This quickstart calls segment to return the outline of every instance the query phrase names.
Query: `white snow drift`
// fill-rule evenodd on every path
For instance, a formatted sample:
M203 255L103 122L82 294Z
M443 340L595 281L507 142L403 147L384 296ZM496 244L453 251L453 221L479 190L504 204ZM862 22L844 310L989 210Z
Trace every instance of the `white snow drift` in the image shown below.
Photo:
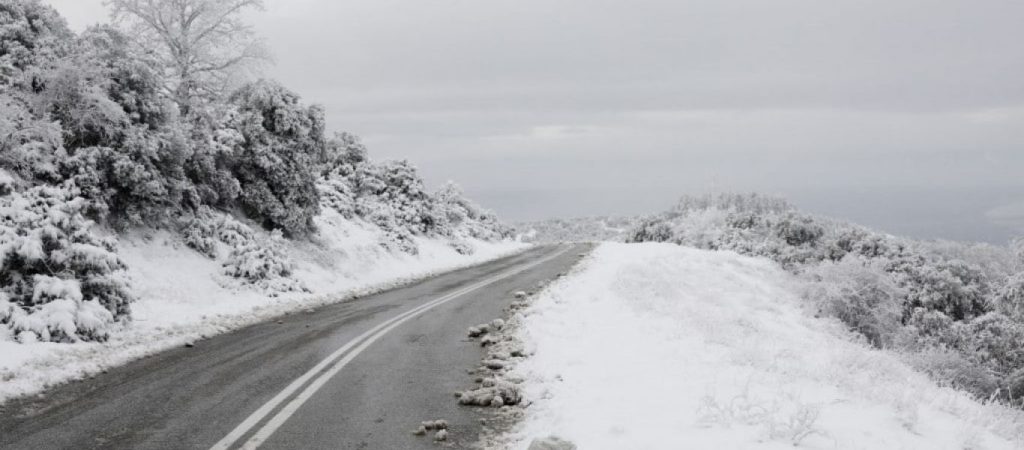
M900 362L898 356L861 345L837 322L812 317L801 304L796 280L771 262L726 252L708 252L667 244L604 244L572 275L545 290L527 312L520 335L535 353L516 369L526 377L527 411L525 422L510 436L509 448L526 448L533 438L558 435L586 449L725 449L744 448L895 449L1021 449L1024 418L1019 411L979 403L960 392L938 386Z

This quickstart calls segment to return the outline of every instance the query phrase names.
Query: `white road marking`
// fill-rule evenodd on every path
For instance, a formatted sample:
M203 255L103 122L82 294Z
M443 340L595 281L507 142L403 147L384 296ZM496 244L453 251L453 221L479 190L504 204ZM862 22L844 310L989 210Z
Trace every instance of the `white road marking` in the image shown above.
M350 341L291 383L287 387L252 414L220 441L213 445L210 450L224 450L228 449L260 422L266 418L271 412L329 365L334 364L330 369L319 376L297 396L276 414L245 443L241 448L249 450L255 449L268 438L318 390L352 360L373 343L390 331L409 320L433 308L508 277L518 274L551 260L565 253L570 248L566 248L543 258L507 271L431 301L386 321ZM346 356L335 363L342 355Z

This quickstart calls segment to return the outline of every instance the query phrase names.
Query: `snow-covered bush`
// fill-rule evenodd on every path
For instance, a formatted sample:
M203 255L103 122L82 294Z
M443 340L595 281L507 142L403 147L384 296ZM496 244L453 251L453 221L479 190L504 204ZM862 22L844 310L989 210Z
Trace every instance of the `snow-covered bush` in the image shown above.
M292 277L294 265L283 249L283 238L281 232L275 230L268 239L250 239L237 243L228 255L223 265L225 274L244 281L272 294L295 291L308 291L300 282Z
M82 340L101 340L106 338L113 322L128 319L130 303L134 300L125 272L125 265L117 255L114 240L97 236L92 230L93 224L82 216L87 202L78 196L75 187L38 186L21 193L10 193L0 199L0 322L10 327L24 339L62 342Z
M110 218L113 225L130 226L163 222L181 212L187 195L192 190L182 171L181 163L187 151L187 144L178 136L147 133L136 126L126 134L122 143L117 147L91 147L79 149L63 163L62 171L82 189L82 194L94 201L98 208L97 216Z
M448 233L482 240L491 241L503 239L511 233L511 229L502 224L494 213L484 209L474 202L466 198L461 188L453 182L449 181L433 194L436 206L439 210L440 223L452 231Z
M984 274L978 268L961 261L919 261L919 264L908 264L900 270L900 283L907 287L908 292L904 307L908 313L916 307L941 312L958 321L977 317L991 310L988 300L988 284Z
M306 107L300 104L298 95L271 81L263 80L246 85L233 94L229 101L237 108L229 123L243 138L235 152L233 171L241 186L240 205L254 219L262 222L268 229L280 228L289 236L303 236L314 231L313 218L320 211L315 172L326 151L323 110L318 107Z
M790 212L774 223L775 231L779 238L783 239L789 246L812 246L816 244L824 234L824 229L814 221L811 217L798 215Z
M33 115L27 100L16 92L0 88L0 167L5 168L25 180L37 180L45 182L58 182L60 178L57 164L65 154L62 144L62 131L59 124Z
M1024 271L1009 277L996 295L996 308L1005 315L1012 317L1020 321L1024 321Z
M332 209L348 219L358 218L377 226L385 232L380 244L390 250L413 254L418 252L415 236L447 239L452 247L464 255L473 251L466 239L493 241L508 238L512 231L499 222L494 214L481 208L464 197L458 187L450 182L434 193L428 192L415 168L408 161L388 161L378 164L367 159L364 147L350 135L340 135L331 141L326 174L317 184L323 208Z
M367 148L361 142L358 136L348 133L337 133L334 137L328 140L326 148L326 153L322 159L319 172L322 176L327 177L332 174L343 178L352 176L359 165L369 162Z
M224 274L245 284L254 286L271 294L306 290L300 282L291 276L295 265L284 250L282 234L278 231L273 232L267 237L226 214L215 212L206 207L198 209L195 215L183 222L181 232L185 244L212 259L221 260Z
M232 171L235 151L243 145L245 139L239 131L229 127L228 120L230 115L225 111L226 107L213 107L200 110L193 110L190 138L193 149L184 165L186 174L193 184L199 203L203 205L221 208L227 208L235 206L241 194L241 184Z
M902 299L905 294L893 279L878 263L855 255L851 255L837 262L828 262L809 268L805 274L810 281L807 285L803 294L808 301L817 305L820 313L840 320L853 330L861 334L875 347L889 347L893 342L901 328Z
M642 221L639 225L637 225L627 238L627 242L667 242L673 238L673 232L669 224L662 220L654 220L650 219Z
M390 208L388 215L394 218L393 224L378 224L382 226L391 225L406 228L410 233L423 234L439 230L439 220L433 198L427 191L415 168L407 161L386 161L375 165L361 164L356 175L357 189L360 193L362 202L357 202L357 212L362 216L373 214L380 208Z

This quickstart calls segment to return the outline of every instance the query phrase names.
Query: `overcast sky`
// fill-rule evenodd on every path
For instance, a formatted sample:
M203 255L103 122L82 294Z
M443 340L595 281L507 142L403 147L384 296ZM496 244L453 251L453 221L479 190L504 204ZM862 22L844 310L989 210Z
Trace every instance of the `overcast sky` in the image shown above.
M900 234L1003 242L1024 217L1024 1L1006 0L269 0L267 10L253 18L277 58L267 73L327 109L330 128L361 134L375 158L410 158L433 185L454 178L477 200L512 220L564 216L649 213L665 208L680 194L713 191L755 191L785 195L807 209L854 220ZM75 28L106 19L101 0L49 0Z

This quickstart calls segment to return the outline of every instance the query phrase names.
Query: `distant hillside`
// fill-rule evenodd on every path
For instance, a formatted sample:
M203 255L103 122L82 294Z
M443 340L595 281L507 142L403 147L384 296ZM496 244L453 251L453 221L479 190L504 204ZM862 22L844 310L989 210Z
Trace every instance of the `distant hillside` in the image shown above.
M583 218L559 219L550 219L541 221L517 223L513 225L520 239L525 242L537 243L582 242L610 241L619 242L625 241L627 234L640 223L640 219L635 217L585 217Z

